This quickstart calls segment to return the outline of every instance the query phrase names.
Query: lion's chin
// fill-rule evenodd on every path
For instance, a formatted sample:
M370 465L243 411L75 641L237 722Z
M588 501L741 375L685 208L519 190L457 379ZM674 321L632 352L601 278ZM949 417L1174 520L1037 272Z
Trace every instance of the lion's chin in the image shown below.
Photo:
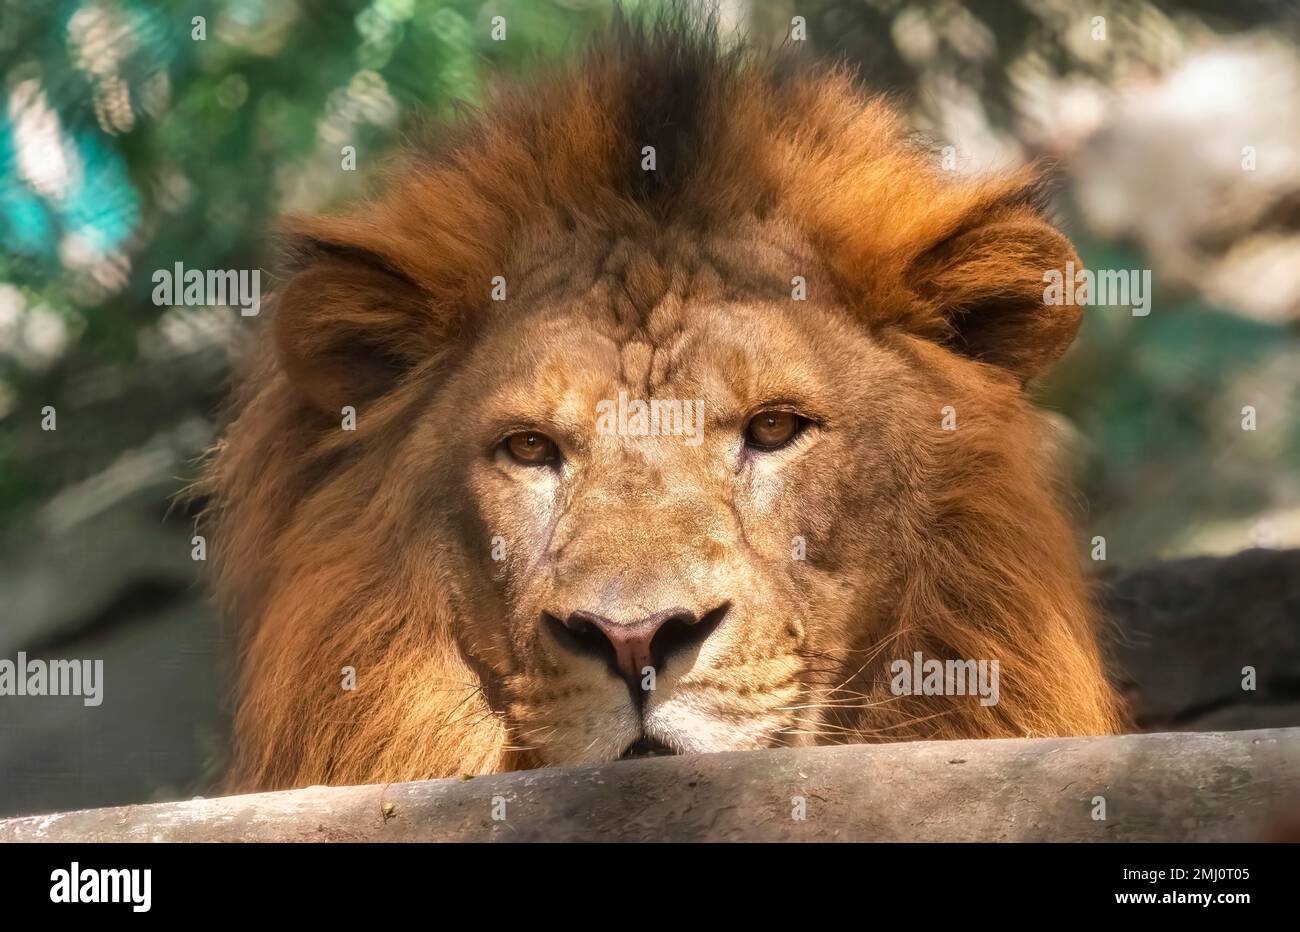
M650 737L642 737L627 747L617 759L622 760L675 755L679 752L666 744Z

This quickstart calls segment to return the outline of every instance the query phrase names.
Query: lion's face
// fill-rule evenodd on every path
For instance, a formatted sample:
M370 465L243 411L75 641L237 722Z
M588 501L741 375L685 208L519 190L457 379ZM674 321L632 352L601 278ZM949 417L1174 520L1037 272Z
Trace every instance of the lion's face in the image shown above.
M496 697L518 745L544 764L604 761L653 744L683 753L808 743L823 718L815 701L845 668L892 576L898 516L918 475L916 418L896 414L917 409L917 373L835 307L817 303L728 298L722 289L683 299L668 292L645 317L620 317L608 279L503 316L478 339L425 426L430 450L439 436L456 438L444 452L463 564L456 573L461 644Z
M244 621L236 769L243 787L376 782L610 760L660 744L679 753L856 740L1101 733L1117 726L1070 530L1050 479L1042 427L1022 389L1066 350L1082 309L1047 302L1044 273L1078 264L1072 245L1044 219L1033 172L976 179L936 170L895 112L835 69L790 70L761 55L724 55L713 34L666 26L618 33L570 75L505 92L485 114L413 159L385 195L338 216L299 218L288 225L288 270L229 424L205 474L219 591L230 614ZM999 700L892 689L891 664L915 656L1001 664Z

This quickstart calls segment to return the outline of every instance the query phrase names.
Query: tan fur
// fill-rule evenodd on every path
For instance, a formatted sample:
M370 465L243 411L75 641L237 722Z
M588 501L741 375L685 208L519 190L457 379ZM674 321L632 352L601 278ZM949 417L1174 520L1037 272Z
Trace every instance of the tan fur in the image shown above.
M627 686L595 659L560 648L537 619L589 609L627 620L678 604L700 614L729 603L725 621L701 646L670 656L646 705L645 731L683 752L863 740L1107 733L1121 723L1099 659L1093 614L1046 463L1044 427L1021 388L1070 344L1078 310L1042 305L1042 273L1076 258L1068 242L1041 219L1031 175L968 181L935 170L886 102L862 95L844 73L718 50L708 31L671 24L624 28L573 72L507 90L482 114L407 161L381 197L346 214L290 222L291 273L250 363L205 481L223 605L238 623L243 655L234 782L243 788L390 781L614 759L642 732ZM894 697L887 666L917 650L929 657L1000 660L1001 702L987 708L971 697ZM702 443L596 434L594 408L623 390L633 398L702 399L708 416ZM752 457L740 444L746 417L771 402L792 405L814 425L788 448ZM566 458L561 470L520 467L501 454L496 441L526 427L554 436ZM640 172L643 145L657 147L658 172ZM357 431L339 430L343 405L357 408ZM507 279L508 301L488 299L494 275ZM808 301L790 300L794 275L808 280ZM343 666L357 669L357 689L340 689ZM959 429L941 430L942 408L951 405ZM794 539L806 542L806 560L791 559Z

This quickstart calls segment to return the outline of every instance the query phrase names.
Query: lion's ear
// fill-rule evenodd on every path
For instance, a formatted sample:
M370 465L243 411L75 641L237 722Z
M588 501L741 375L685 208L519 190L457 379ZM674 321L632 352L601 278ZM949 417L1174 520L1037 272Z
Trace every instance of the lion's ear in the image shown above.
M1080 306L1044 303L1048 272L1066 273L1067 263L1079 264L1071 242L1042 218L1038 209L1026 203L1003 203L975 212L966 223L923 254L914 270L916 286L942 317L947 327L946 344L956 352L1004 368L1026 381L1046 370L1071 344L1083 319Z
M288 240L291 275L276 297L273 329L281 363L293 385L312 405L335 414L341 407L375 398L394 384L401 375L435 350L431 344L427 295L412 281L375 252L327 237L291 233Z

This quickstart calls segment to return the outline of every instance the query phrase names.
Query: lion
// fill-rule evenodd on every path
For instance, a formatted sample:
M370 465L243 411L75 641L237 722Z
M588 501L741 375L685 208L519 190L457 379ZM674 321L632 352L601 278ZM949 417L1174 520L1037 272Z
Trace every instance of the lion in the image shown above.
M1044 304L1043 275L1078 257L1046 217L1042 173L1028 170L971 178L941 171L889 101L859 89L846 69L720 42L716 28L670 18L620 21L570 69L498 88L489 104L410 152L377 195L347 212L287 220L285 277L254 343L203 481L220 604L235 623L241 653L232 782L245 790L401 781L549 766L601 764L632 756L898 740L1107 734L1122 728L1120 706L1103 669L1097 626L1053 461L1051 430L1025 391L1073 342L1080 309ZM996 695L899 687L897 671L921 660L998 670Z

